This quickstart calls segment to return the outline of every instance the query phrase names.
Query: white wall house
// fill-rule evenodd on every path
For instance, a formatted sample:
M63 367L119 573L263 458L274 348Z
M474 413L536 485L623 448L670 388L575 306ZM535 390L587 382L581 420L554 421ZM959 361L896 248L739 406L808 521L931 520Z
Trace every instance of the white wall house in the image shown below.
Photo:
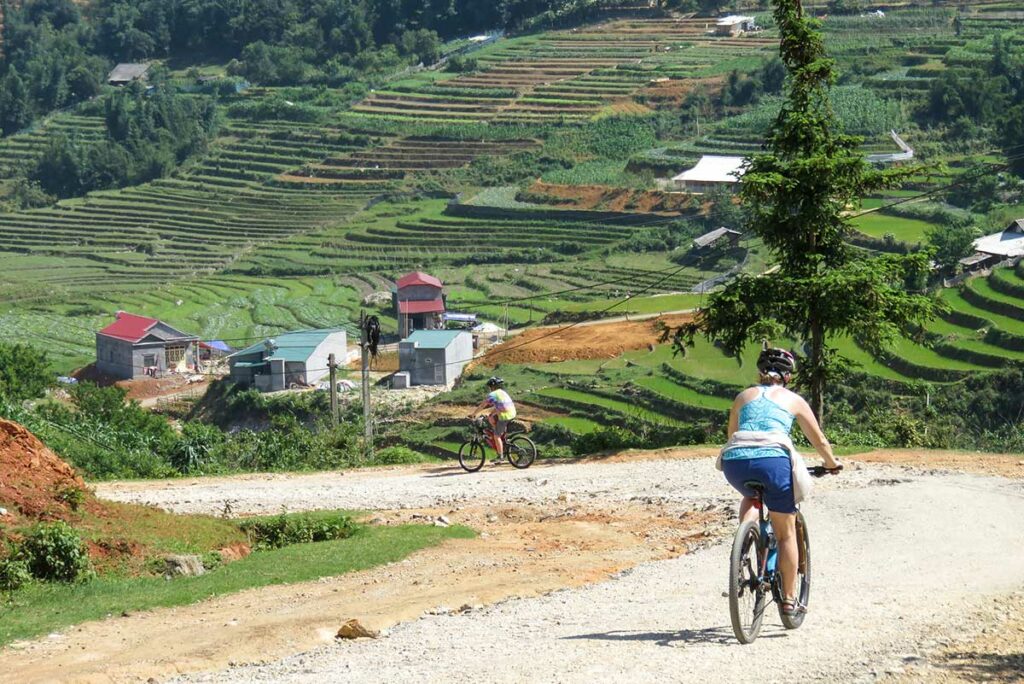
M733 190L737 187L744 172L744 158L733 156L704 155L694 167L672 178L673 186L676 190L697 194L701 194L716 188L727 188Z

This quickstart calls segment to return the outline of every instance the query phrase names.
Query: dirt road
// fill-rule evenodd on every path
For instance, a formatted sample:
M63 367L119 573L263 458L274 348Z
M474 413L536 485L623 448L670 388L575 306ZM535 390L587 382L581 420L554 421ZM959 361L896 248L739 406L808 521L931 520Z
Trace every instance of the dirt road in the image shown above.
M221 597L194 606L114 618L0 651L0 669L18 681L54 680L127 681L180 674L188 681L608 681L612 680L735 681L748 679L754 657L763 667L763 680L842 681L889 676L911 681L935 678L929 655L982 631L1013 591L1024 588L1024 529L1016 523L1024 512L1024 481L871 463L823 483L805 509L811 523L815 584L810 615L801 631L784 633L772 615L759 642L740 648L731 638L724 587L733 496L712 467L707 451L677 450L513 471L508 466L466 476L448 468L420 467L351 473L104 485L98 493L111 498L151 502L177 510L220 512L228 499L236 513L337 506L373 510L383 524L440 514L483 531L480 537L426 550L400 563L340 578ZM388 632L379 640L334 642L333 631L351 616Z

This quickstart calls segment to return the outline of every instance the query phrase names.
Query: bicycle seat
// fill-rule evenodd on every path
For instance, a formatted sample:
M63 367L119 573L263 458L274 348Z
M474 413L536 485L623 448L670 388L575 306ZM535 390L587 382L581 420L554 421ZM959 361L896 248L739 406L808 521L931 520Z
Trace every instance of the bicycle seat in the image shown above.
M743 483L744 487L748 488L757 492L763 492L764 488L764 484L759 481L750 480L752 481L746 481Z

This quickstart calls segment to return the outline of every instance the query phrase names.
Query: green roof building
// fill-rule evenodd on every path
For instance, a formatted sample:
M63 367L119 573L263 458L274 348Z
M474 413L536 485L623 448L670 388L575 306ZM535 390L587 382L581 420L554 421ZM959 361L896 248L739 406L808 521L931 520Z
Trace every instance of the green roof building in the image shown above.
M231 379L240 384L267 392L297 387L312 386L328 376L328 356L333 353L338 364L344 363L347 358L347 337L344 330L336 329L288 332L265 340L233 354L228 357Z

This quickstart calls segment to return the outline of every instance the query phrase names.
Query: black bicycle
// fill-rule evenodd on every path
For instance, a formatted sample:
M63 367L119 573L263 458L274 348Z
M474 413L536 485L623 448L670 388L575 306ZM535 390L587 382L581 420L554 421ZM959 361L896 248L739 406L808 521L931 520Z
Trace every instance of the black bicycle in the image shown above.
M779 614L785 629L796 629L802 624L809 599L811 580L811 558L808 529L805 517L798 509L796 516L796 531L799 555L798 564L798 612L787 616L782 607L784 596L781 573L777 568L778 548L771 522L760 496L764 488L761 482L751 481L744 484L757 493L758 520L741 523L736 533L730 559L729 584L729 602L731 622L736 638L743 644L751 644L757 637L761 628L768 597L779 604ZM842 467L832 470L817 465L807 470L816 477L838 473Z
M459 451L459 462L461 467L468 472L475 472L481 469L485 462L487 445L493 446L493 432L489 423L484 417L477 417L471 420L471 433L469 439L462 444ZM537 449L534 443L525 435L526 427L521 423L512 420L504 437L504 456L513 467L520 469L528 468L536 459Z

